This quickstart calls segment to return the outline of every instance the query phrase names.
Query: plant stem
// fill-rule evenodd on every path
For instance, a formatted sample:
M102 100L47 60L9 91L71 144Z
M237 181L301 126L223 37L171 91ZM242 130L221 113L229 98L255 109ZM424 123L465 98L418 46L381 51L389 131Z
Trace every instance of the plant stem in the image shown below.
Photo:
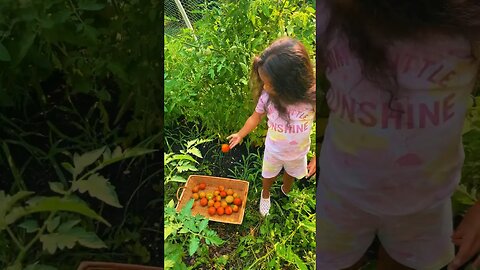
M45 230L47 226L47 225L54 216L56 212L57 211L53 211L52 213L51 211L46 221L45 220L42 226L35 236L20 252L15 261L15 264L21 264L28 251L32 246L41 236Z
M75 15L77 18L81 23L81 24L85 25L84 21L83 21L78 12L75 6L71 0L69 0L69 2Z
M23 250L24 248L24 246L20 244L19 240L16 237L8 226L7 225L6 229L9 235L12 239L19 249L19 250Z
M248 269L252 269L253 266L257 264L257 263L263 259L268 257L272 252L276 250L276 245L275 243L274 248L270 249L265 255L261 257L256 260L255 261ZM286 238L279 244L281 245L285 245L285 244L289 239L293 237L298 230L299 228L303 226L301 222L300 225Z

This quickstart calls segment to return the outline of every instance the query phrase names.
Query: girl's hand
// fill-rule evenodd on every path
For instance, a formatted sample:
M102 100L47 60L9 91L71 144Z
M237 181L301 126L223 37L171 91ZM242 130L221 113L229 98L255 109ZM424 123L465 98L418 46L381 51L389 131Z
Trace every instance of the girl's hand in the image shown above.
M314 156L309 163L307 167L308 170L307 177L309 177L314 174L316 173L316 157Z
M452 236L452 241L455 245L459 246L459 250L453 262L449 265L448 270L454 270L458 269L462 266L474 256L477 254L477 258L473 263L473 267L477 268L480 267L480 255L478 255L480 251L480 202L477 202L474 206L469 209L465 215L462 221Z
M240 143L243 138L242 136L237 133L233 134L232 134L227 137L227 139L231 139L229 141L229 145L230 149L231 149L237 145L239 143Z

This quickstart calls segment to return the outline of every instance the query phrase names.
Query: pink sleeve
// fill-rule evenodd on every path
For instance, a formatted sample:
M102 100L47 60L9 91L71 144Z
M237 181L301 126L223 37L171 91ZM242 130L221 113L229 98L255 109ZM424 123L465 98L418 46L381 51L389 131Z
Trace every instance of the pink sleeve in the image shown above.
M265 106L268 100L268 94L264 91L263 91L259 98L259 99L256 106L255 111L259 113L265 113Z

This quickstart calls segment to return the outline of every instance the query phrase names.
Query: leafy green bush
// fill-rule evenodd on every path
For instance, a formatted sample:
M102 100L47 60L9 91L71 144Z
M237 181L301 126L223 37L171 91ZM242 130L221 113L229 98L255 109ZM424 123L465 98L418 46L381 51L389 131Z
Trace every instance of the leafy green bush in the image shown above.
M285 266L289 266L295 269L315 269L315 241L316 225L315 202L315 186L302 190L293 189L289 195L296 199L281 205L274 200L272 206L269 217L259 224L258 229L245 236L241 237L236 252L239 259L243 260L242 269L273 269L277 266L283 266L282 269L291 269ZM256 254L255 259L251 260L247 259L252 253Z
M478 139L480 135L480 97L473 97L467 113L467 116L464 127L463 141L465 154L465 161L462 170L462 178L459 186L453 196L452 200L454 213L456 214L463 215L467 209L480 200L480 194L477 192L480 188L479 179L480 181L480 144Z
M241 128L244 122L253 111L254 106L252 96L248 84L251 61L254 55L258 54L277 38L287 35L297 38L304 43L315 62L315 13L313 1L277 1L255 0L253 1L222 1L216 5L205 7L202 19L194 23L196 41L188 29L174 36L166 34L165 39L165 101L164 105L166 126L173 126L181 119L205 126L208 133L223 138L227 135ZM262 141L266 131L266 125L261 125L249 136L258 144Z
M192 216L191 213L191 208L195 200L191 199L179 213L175 211L173 199L165 206L165 225L164 240L165 260L164 264L165 269L188 269L183 261L185 254L184 250L188 250L188 255L191 256L201 249L202 253L208 253L206 247L212 245L218 246L225 242L218 236L216 232L208 228L208 219L200 215Z
M9 270L17 270L24 269L25 261L32 263L25 269L57 269L52 267L48 268L36 268L41 255L35 252L35 244L41 241L43 250L53 254L66 248L70 249L77 245L81 245L90 248L106 248L105 243L92 231L86 229L92 227L90 220L96 220L108 226L111 224L89 207L87 203L78 196L79 193L88 193L92 198L96 198L104 203L114 207L121 208L115 189L108 179L99 174L98 171L107 166L125 159L146 154L153 151L132 148L124 151L118 147L112 152L109 148L104 147L81 155L75 153L72 158L73 163L63 163L64 168L68 170L72 176L68 186L60 182L49 182L50 189L57 195L47 196L37 195L27 200L36 193L23 190L11 195L7 194L2 190L0 194L0 235L7 234L10 239L0 238L15 247L17 255L5 258L3 267ZM82 221L78 215L88 219ZM42 220L41 226L38 220Z
M158 26L161 10L159 1L151 0L135 0L126 2L90 0L76 0L20 1L9 0L0 2L0 109L13 109L25 113L30 106L36 108L38 103L44 110L49 108L53 94L45 89L45 82L52 80L63 85L61 100L86 95L96 100L95 106L108 131L118 128L122 129L121 138L117 143L130 144L132 140L142 140L159 132L163 120L160 103L160 75L154 70L160 70L160 30ZM66 107L67 112L75 109ZM110 112L104 107L112 107ZM129 122L122 126L120 122Z

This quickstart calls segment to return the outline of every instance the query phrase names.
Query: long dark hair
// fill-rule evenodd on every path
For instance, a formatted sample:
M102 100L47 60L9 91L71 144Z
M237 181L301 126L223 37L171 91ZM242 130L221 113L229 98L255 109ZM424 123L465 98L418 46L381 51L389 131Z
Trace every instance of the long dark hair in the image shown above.
M461 34L470 41L480 40L480 1L476 0L325 0L331 13L329 22L325 34L321 37L319 58L321 67L325 67L326 62L325 47L336 31L343 32L348 39L351 51L360 59L364 74L369 80L380 85L387 83L391 92L395 96L396 84L394 72L386 54L387 47L395 40L420 40L430 34L441 34L452 36Z
M299 41L292 38L284 37L275 41L258 56L254 57L250 77L250 84L256 101L257 101L263 89L263 83L260 78L258 70L260 67L271 81L272 85L276 94L275 96L270 96L270 101L272 102L282 118L288 121L289 119L286 106L298 103L309 103L315 106L315 79L312 62L304 45Z

